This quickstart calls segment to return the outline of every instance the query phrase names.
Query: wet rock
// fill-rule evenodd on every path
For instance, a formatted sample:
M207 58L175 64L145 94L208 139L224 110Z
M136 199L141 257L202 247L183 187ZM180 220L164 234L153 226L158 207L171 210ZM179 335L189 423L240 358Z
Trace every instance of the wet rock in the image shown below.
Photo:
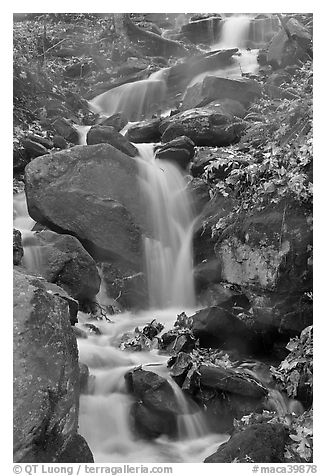
M65 449L61 454L59 458L58 463L94 463L93 455L85 439L81 435L77 434L71 439Z
M104 119L100 121L100 125L103 126L111 126L115 128L115 130L119 132L127 125L128 121L127 117L122 113L118 112L109 117L105 118Z
M310 211L299 207L294 203L289 202L268 207L251 217L245 217L236 229L230 230L232 237L228 234L215 248L215 252L222 259L222 278L227 282L244 286L252 289L283 293L288 298L292 293L296 295L300 292L309 291L312 281L311 268L309 264L309 247L311 243L312 236Z
M72 297L78 300L93 299L98 292L100 287L100 279L95 261L93 259L76 238L70 235L61 235L48 230L34 233L33 240L31 245L38 247L39 259L37 263L37 272L48 281L57 284L67 291Z
M242 79L234 79L212 76L206 76L204 80L187 89L183 100L182 107L183 110L191 109L195 107L202 107L215 100L231 99L240 103L246 107L255 99L261 96L262 92L262 88L258 82L252 79L240 78ZM238 108L239 109L238 116L244 115L244 109Z
M240 462L263 463L282 463L284 460L285 443L287 438L287 433L284 426L280 424L261 423L253 425L244 430L234 434L229 441L221 445L214 454L205 459L205 463L228 463L236 461Z
M208 53L196 55L177 64L168 69L165 79L169 93L183 92L191 80L198 75L207 71L210 71L225 67L233 62L233 55L238 52L238 48L232 48L232 49L213 51Z
M144 58L129 57L122 65L117 68L117 74L122 76L136 73L145 69L148 67L148 61Z
M79 382L79 390L81 394L87 394L88 392L88 385L89 373L89 369L87 365L83 363L79 363L79 369L80 373Z
M194 269L194 277L196 286L198 290L199 290L208 285L208 284L217 283L221 281L221 271L222 269L220 260L216 259L207 260L198 264Z
M209 192L210 188L206 181L200 178L194 178L188 182L187 186L187 190L191 200L192 206L196 216L198 216L203 212L205 208L208 204L210 200L210 196Z
M128 309L146 309L148 305L148 291L146 278L144 273L135 271L134 269L129 268L117 267L110 263L102 263L102 269L103 281L105 285L107 293L114 299L116 299L123 308Z
M115 128L111 126L96 125L91 127L87 134L87 145L93 145L103 143L107 143L129 156L134 157L138 155L138 151L136 147L131 144L124 136L117 132Z
M175 418L166 414L159 414L146 406L143 402L135 402L131 409L131 416L133 429L141 438L152 439L157 438L161 435L167 435L171 437L175 437L177 432L177 423Z
M23 139L22 142L24 148L29 158L32 159L39 156L44 156L42 155L48 154L48 149L41 144L37 142L33 141L29 139Z
M244 373L236 372L235 370L213 365L201 365L199 369L201 385L213 389L225 392L239 395L254 399L264 399L268 393L267 389L248 376Z
M177 114L163 120L160 126L160 130L162 133L162 142L166 143L174 139L179 136L185 135L191 139L197 146L225 146L236 142L240 139L241 133L244 128L244 124L232 121L232 115L222 106L218 104L211 107L191 109Z
M94 325L90 323L85 323L84 326L88 331L89 334L98 335L102 335L102 333L97 326Z
M267 62L275 69L287 66L288 65L296 64L299 60L304 61L312 57L312 36L308 29L294 18L290 18L286 23L286 27L291 38L291 41L283 28L274 36L267 49Z
M58 118L53 122L52 126L53 128L57 133L57 134L61 136L69 142L73 143L74 144L78 144L79 142L79 135L76 129L67 118Z
M204 347L222 347L228 349L232 349L236 348L240 351L247 352L252 349L254 339L254 335L242 320L237 317L235 311L222 307L223 303L219 305L207 308L198 311L192 316L193 320L193 332L196 338L199 338L200 345Z
M201 18L196 17L192 18L189 22L182 26L181 31L184 36L194 43L198 44L203 43L207 44L211 44L218 38L221 28L222 17L218 15L214 16L208 16L204 18L200 17Z
M79 375L77 343L71 328L68 302L58 295L53 293L46 282L35 277L14 270L14 462L58 462L67 445L77 435L78 421Z
M26 195L30 216L38 222L54 230L73 234L78 238L91 256L97 259L107 259L113 262L133 263L136 269L141 266L142 243L141 231L149 228L146 213L140 202L140 194L137 177L138 169L134 160L108 144L99 144L91 146L80 146L50 154L39 159L34 159L25 170Z
M139 368L126 372L125 377L128 392L132 394L146 405L146 407L154 411L175 416L179 414L180 410L180 406L175 394L171 386L167 380L150 371L146 371Z
M162 160L168 160L175 163L181 168L185 170L194 156L195 152L194 144L192 140L185 136L181 136L165 144L157 149L155 157Z
M18 230L14 228L13 231L13 264L18 266L21 262L24 253L22 245L22 241L21 232Z
M161 119L151 119L153 120L142 121L135 124L130 127L127 132L126 136L131 142L136 143L149 143L156 142L160 140L161 134L159 130L159 126L161 122Z
M88 337L87 333L78 327L74 326L72 328L76 338L78 338L87 339Z

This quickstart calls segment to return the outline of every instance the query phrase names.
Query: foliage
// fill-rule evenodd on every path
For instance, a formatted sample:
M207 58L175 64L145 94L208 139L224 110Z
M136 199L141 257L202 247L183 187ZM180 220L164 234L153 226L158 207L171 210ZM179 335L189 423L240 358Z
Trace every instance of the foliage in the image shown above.
M249 427L250 425L260 423L268 423L272 424L277 423L283 424L288 433L288 438L286 444L284 456L285 462L289 463L294 462L312 462L313 442L312 438L313 434L313 413L312 409L299 416L292 416L292 418L278 415L274 412L264 410L261 414L253 413L244 416L239 420L234 420L234 426L237 431L241 431Z
M213 224L212 233L219 234L242 213L252 213L263 209L268 205L283 202L290 200L310 208L312 203L312 156L313 152L312 125L312 63L307 62L297 69L292 78L292 89L296 93L285 97L274 99L265 94L262 99L252 105L247 116L248 126L239 144L234 145L226 149L220 148L216 153L216 158L206 166L203 176L211 186L211 196L218 194L236 199L236 204L232 212L226 217L220 218L218 222ZM221 169L225 176L221 179ZM281 90L286 94L286 89Z
M159 340L156 336L163 330L164 326L160 323L158 323L155 319L150 323L148 323L142 330L136 327L133 333L127 333L121 337L120 350L144 351L148 351L159 346Z
M280 364L277 369L271 366L271 372L275 379L280 383L287 393L288 397L296 397L298 392L299 385L307 386L312 391L313 379L313 327L309 326L301 332L300 338L296 337L290 340L286 348L290 351L289 355Z

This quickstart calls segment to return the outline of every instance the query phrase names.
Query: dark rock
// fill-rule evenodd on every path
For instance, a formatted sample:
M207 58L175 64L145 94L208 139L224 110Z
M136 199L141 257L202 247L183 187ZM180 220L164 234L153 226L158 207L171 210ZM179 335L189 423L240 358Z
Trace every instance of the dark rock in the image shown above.
M29 134L26 138L34 142L36 142L42 145L47 149L49 149L53 148L53 142L49 139L45 138L45 137L34 134Z
M87 394L88 392L88 385L89 373L89 369L87 365L83 363L79 363L80 376L79 381L79 388L81 395L82 393Z
M214 105L213 107L199 108L182 112L163 120L160 126L160 130L162 133L162 142L168 142L179 136L185 135L191 139L197 146L205 145L210 146L225 146L237 142L240 138L241 133L244 128L243 124L239 122L232 122L232 115L227 112L221 105Z
M284 453L287 434L285 427L280 424L261 423L249 426L248 428L233 435L228 442L222 444L214 454L205 459L204 463L229 463L235 460L239 462L264 463L282 463L284 460Z
M275 69L298 63L299 60L303 61L311 58L312 53L311 49L312 37L308 29L294 18L290 18L286 24L287 29L291 37L291 41L283 28L274 36L267 49L267 62Z
M222 19L220 16L210 16L203 18L197 18L193 19L188 23L182 26L181 31L184 36L194 43L201 43L210 44L214 43L217 39L219 35L221 27L221 23Z
M85 439L81 435L77 434L69 441L64 451L61 454L59 458L58 463L94 463L93 455Z
M79 136L78 132L71 122L67 119L63 118L58 118L53 122L52 126L53 128L57 133L57 134L61 136L69 142L73 143L74 144L78 144L79 142Z
M215 306L198 311L192 316L193 320L193 332L196 338L199 338L200 344L205 347L222 347L228 349L232 349L237 348L239 351L248 352L253 344L254 335L242 320L236 317L236 312L223 307L221 302L220 306Z
M187 89L182 104L182 110L193 109L191 108L204 106L215 100L230 99L239 102L246 107L256 98L261 96L262 92L260 84L256 81L252 79L247 79L243 78L239 79L235 79L212 76L206 76L204 80Z
M195 152L194 144L192 140L185 136L181 136L165 144L157 149L155 157L162 160L168 160L177 164L181 169L186 169L193 157Z
M158 437L163 434L171 437L175 437L177 432L177 426L176 419L170 415L164 414L160 414L147 407L143 402L135 402L131 409L131 416L133 429L140 437L148 439L153 439Z
M94 325L90 323L85 323L84 326L88 331L89 334L98 335L102 335L102 332Z
M59 462L61 454L77 432L78 420L79 377L77 344L70 324L68 303L58 295L54 294L45 281L14 270L14 461L20 463Z
M59 135L55 135L53 138L53 145L55 148L64 149L68 148L68 145L66 141L63 137Z
M210 388L229 393L236 394L254 399L264 399L268 393L267 389L248 376L244 373L237 372L232 369L228 369L220 366L212 365L201 365L199 369L201 385Z
M133 125L127 130L126 136L131 142L136 143L149 143L156 142L160 140L161 134L159 130L159 126L161 122L161 119L151 119L153 120L143 121Z
M14 228L13 231L13 263L14 265L18 265L20 264L23 257L24 251L23 252L22 241L21 232L18 230Z
M146 371L138 368L125 373L125 378L128 392L132 394L143 402L149 409L165 414L173 415L175 416L179 414L180 410L180 405L172 388L168 381L154 373L150 371Z
M127 117L122 113L118 112L109 117L102 119L99 124L102 126L109 126L113 127L119 132L127 125L128 121Z
M128 59L117 68L117 74L122 76L124 75L133 74L137 72L141 71L147 68L149 64L148 60L144 59L146 58L141 58L129 57Z
M37 268L30 271L36 271L48 281L57 284L67 291L72 297L78 300L91 299L98 293L100 286L100 279L95 262L75 237L68 235L60 235L51 231L43 231L34 233L32 246L37 246L39 258L37 262ZM24 242L26 253L28 253L28 248Z
M207 260L203 262L198 264L194 269L194 277L197 289L201 289L205 285L213 283L217 283L221 281L221 273L222 269L220 260L216 259L214 259L207 261Z
M73 327L73 331L76 337L76 338L80 338L87 339L88 337L87 333L78 327L74 326Z
M115 128L111 126L102 126L96 125L91 127L87 134L87 145L93 145L103 143L107 143L129 156L134 157L138 155L138 151L136 147L131 144L124 136L117 132Z
M107 293L114 299L118 299L119 304L126 309L146 309L148 305L148 291L146 278L143 272L136 272L133 269L119 268L110 263L102 263L102 274Z
M141 230L148 228L146 213L140 202L137 175L138 171L136 162L125 154L108 144L99 144L92 146L80 146L64 151L56 152L32 161L25 170L26 193L29 212L32 218L54 230L72 234L76 236L90 254L98 259L104 258L118 262L132 263L140 269L142 249Z
M29 139L24 139L23 138L22 143L30 159L40 156L42 156L49 153L47 148L45 147L41 144L37 142L35 142Z

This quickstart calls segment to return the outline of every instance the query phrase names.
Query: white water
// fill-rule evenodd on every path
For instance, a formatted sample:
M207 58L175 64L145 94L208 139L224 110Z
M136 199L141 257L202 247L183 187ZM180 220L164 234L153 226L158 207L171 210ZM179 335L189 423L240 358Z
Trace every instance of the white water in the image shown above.
M36 222L29 216L28 211L25 193L21 191L21 193L14 195L13 206L13 210L14 214L13 221L14 228L18 229L21 233L22 239L22 245L24 250L24 254L22 259L22 263L26 268L30 272L42 274L43 262L44 257L42 252L42 248L36 239L33 231L31 231Z
M180 169L170 161L154 159L153 144L138 144L139 156L138 160L140 180L140 186L144 194L144 204L148 209L149 219L152 225L154 236L145 238L144 242L146 262L146 272L148 283L150 303L153 308L164 308L169 306L192 307L195 303L194 282L192 268L192 236L194 219L186 189L186 182Z
M152 74L149 78L135 82L124 84L101 94L89 102L90 107L93 112L109 116L118 112L123 112L127 117L129 121L135 121L140 120L151 114L158 111L160 104L164 101L166 94L166 83L162 75L162 70Z
M201 462L217 449L218 445L227 440L229 436L212 433L208 429L204 412L191 410L189 403L181 390L173 381L169 379L179 402L181 414L178 418L178 439L174 440L162 436L152 441L146 441L135 437L130 427L130 411L134 398L126 393L124 375L128 370L140 365L146 370L152 371L168 379L168 371L166 365L167 356L161 355L156 351L146 352L130 352L120 350L117 346L123 333L133 330L137 326L141 327L155 318L166 326L163 332L172 327L179 309L169 310L152 312L148 311L137 314L125 313L116 316L113 324L100 321L96 324L103 334L99 336L90 336L86 339L78 339L80 361L89 365L91 375L95 376L92 394L82 395L80 399L79 431L86 439L93 453L96 463L115 462ZM79 320L86 322L86 316L82 315ZM190 314L194 310L187 310ZM82 328L81 322L78 326Z
M225 19L222 26L221 34L221 38L219 44L220 48L244 48L246 47L250 29L251 17L247 15L234 15L236 16L231 16Z

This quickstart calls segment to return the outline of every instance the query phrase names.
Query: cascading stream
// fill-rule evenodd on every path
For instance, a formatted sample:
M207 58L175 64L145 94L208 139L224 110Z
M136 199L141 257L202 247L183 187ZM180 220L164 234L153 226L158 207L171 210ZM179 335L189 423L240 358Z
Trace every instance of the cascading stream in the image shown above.
M187 194L185 180L181 172L176 165L168 161L154 159L153 144L138 144L139 154L138 162L140 178L140 186L144 196L144 204L148 209L149 219L152 226L154 236L145 238L144 243L146 262L146 272L151 306L155 308L165 308L169 306L180 306L193 307L195 303L194 285L192 267L192 235L194 221L189 198Z

